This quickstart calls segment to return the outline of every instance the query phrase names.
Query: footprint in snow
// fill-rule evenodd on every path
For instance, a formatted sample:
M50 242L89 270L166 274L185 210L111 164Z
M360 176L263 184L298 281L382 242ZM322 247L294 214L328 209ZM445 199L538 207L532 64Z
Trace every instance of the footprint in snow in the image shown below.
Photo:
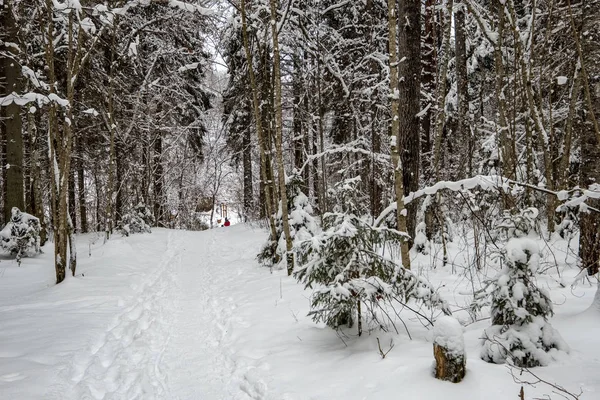
M10 374L1 375L0 377L0 381L7 382L13 382L25 379L26 377L24 374L20 373L8 373Z

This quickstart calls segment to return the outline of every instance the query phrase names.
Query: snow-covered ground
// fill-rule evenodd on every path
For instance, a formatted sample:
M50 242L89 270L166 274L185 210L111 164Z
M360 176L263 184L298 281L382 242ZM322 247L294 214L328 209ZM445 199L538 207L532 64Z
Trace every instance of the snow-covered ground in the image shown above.
M267 234L244 224L200 232L165 230L123 238L116 236L106 243L94 234L79 236L79 274L55 286L50 246L41 257L25 259L21 267L7 258L0 260L0 400L55 399L131 399L232 400L255 399L279 400L382 399L516 399L521 385L514 382L507 366L488 364L479 359L479 336L490 323L489 318L466 326L465 344L468 355L466 379L458 385L433 379L432 332L407 313L405 320L413 340L402 329L398 334L373 331L358 338L351 329L343 338L328 328L317 325L307 316L310 294L282 271L272 271L258 266L254 258ZM582 392L581 399L600 400L600 310L589 310L596 288L593 284L561 288L552 268L543 283L551 291L556 313L552 323L572 349L570 355L547 366L533 370L539 377L577 393ZM468 273L451 273L451 267L441 267L426 274L452 305L466 305L469 298ZM562 398L550 387L540 383L534 388L525 385L525 398ZM379 354L377 338L385 351L394 346L384 359ZM577 271L563 270L563 280L568 281ZM415 265L427 263L427 256L422 256ZM467 313L456 314L466 322ZM522 380L534 380L531 376L523 375Z

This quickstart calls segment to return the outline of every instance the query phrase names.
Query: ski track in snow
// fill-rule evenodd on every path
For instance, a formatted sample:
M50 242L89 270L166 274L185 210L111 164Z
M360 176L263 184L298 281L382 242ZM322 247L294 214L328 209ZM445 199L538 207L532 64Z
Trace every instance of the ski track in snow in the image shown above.
M160 398L166 393L167 377L161 367L161 359L169 339L170 331L169 315L167 311L170 305L169 299L173 285L172 271L179 262L181 257L177 241L172 239L177 233L169 232L166 250L161 259L159 265L138 288L132 284L132 289L135 293L131 304L121 304L123 311L115 318L115 322L105 333L102 339L91 347L88 354L77 357L71 366L71 379L73 387L69 398L86 400L119 399L145 399ZM151 245L143 251L152 251Z
M231 286L231 282L240 278L243 269L239 265L235 271L233 262L244 256L241 249L228 242L225 230L214 229L195 236L186 236L188 242L184 244L183 261L177 268L175 279L178 285L175 318L177 329L173 334L165 359L166 369L178 372L173 374L174 380L169 382L171 389L168 398L181 400L192 399L263 400L272 399L268 395L267 385L263 379L259 366L255 366L253 361L238 356L232 351L231 339L228 335L231 325L243 326L247 324L234 314L238 306L233 298L224 293L222 289ZM188 254L185 249L201 245L200 249Z
M221 291L233 280L241 278L243 268L233 269L234 261L243 256L241 249L225 245L227 239L224 231L212 230L196 235L184 235L176 231L169 231L167 245L158 267L137 287L131 287L135 294L130 304L120 304L122 311L98 341L89 347L87 353L77 355L69 367L71 388L65 398L87 400L130 399L271 400L266 383L262 376L268 365L257 364L254 360L236 355L232 348L228 334L231 324L245 326L245 322L234 315L237 306L233 298ZM140 251L156 253L158 249L153 249L150 240ZM2 380L19 379L18 376L1 376ZM186 249L195 250L188 253Z

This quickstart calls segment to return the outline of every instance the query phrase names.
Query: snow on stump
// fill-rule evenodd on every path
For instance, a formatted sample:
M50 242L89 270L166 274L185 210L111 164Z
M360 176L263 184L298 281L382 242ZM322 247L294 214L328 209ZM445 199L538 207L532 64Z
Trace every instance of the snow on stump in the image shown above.
M435 371L435 378L448 381L455 383L461 382L466 373L466 355L464 345L463 330L461 325L455 318L448 316L444 316L436 320L433 332L433 351L436 362Z

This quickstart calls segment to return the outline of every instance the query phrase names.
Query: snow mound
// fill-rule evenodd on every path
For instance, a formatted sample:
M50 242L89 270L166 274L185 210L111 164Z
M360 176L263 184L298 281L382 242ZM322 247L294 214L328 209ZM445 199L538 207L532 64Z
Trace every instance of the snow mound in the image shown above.
M465 347L463 333L463 327L454 317L448 316L443 316L435 321L433 332L433 342L447 350L447 352L455 356L460 356L465 354Z

